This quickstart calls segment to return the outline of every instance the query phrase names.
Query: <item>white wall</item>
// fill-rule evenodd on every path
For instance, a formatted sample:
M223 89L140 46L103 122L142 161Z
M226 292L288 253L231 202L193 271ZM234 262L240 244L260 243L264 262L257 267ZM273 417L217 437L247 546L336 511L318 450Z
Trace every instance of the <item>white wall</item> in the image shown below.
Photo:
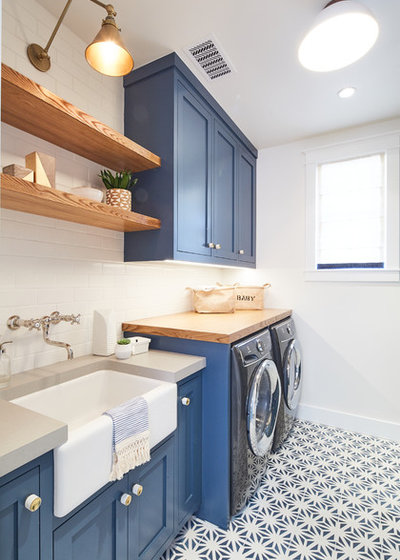
M322 136L261 151L258 164L258 271L234 275L244 280L258 279L273 283L267 295L267 303L273 306L290 307L294 309L299 338L303 347L304 363L304 382L300 414L307 418L362 431L400 438L400 371L399 358L400 330L400 284L322 282L304 281L305 257L305 171L303 151L348 139L368 136L382 132L400 130L400 119L338 133ZM370 423L365 417L382 421Z
M2 340L14 339L10 349L13 373L50 364L66 358L65 350L49 346L42 341L41 334L23 329L13 332L7 330L6 321L10 315L17 314L24 318L39 317L55 310L66 313L82 313L82 322L79 326L62 323L52 328L51 337L71 343L76 356L91 353L93 310L99 308L114 308L120 321L155 315L184 311L191 308L190 295L185 286L216 282L222 279L222 270L174 264L123 264L123 233L7 210L1 210L0 263L0 336ZM84 43L63 24L50 50L52 65L50 71L45 74L36 70L27 59L25 52L28 44L34 42L45 45L55 23L54 18L33 0L3 0L2 61L119 131L123 131L123 91L122 80L103 76L91 69L84 59ZM68 191L73 186L88 184L100 185L98 174L100 166L7 125L2 125L2 166L14 163L24 165L24 155L35 150L56 156L57 173L57 188Z

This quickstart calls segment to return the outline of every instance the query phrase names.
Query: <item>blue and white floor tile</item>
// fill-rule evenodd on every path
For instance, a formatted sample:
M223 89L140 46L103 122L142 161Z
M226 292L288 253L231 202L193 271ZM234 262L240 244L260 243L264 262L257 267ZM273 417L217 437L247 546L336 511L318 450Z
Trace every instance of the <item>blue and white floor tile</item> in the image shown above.
M197 518L192 518L163 557L167 560L400 560L400 443L297 420L291 434L279 452L271 457L262 484L245 509L232 520L227 532Z

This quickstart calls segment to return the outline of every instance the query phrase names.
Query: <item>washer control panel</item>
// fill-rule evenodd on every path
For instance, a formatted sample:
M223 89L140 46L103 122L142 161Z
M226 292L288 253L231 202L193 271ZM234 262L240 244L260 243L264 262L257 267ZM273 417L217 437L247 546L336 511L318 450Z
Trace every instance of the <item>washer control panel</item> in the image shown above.
M237 344L233 347L235 352L239 359L244 365L248 365L253 362L259 361L261 359L268 358L272 359L272 344L269 330L264 330L257 335Z

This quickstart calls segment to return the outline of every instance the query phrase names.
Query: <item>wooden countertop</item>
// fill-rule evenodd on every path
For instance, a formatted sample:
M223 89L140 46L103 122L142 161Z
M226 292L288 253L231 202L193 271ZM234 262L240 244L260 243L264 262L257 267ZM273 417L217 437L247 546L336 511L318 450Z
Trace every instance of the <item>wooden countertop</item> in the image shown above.
M271 308L260 310L242 310L227 314L205 314L190 312L148 318L122 323L122 331L180 338L206 341L229 344L249 335L290 316L292 312L290 309L275 309Z

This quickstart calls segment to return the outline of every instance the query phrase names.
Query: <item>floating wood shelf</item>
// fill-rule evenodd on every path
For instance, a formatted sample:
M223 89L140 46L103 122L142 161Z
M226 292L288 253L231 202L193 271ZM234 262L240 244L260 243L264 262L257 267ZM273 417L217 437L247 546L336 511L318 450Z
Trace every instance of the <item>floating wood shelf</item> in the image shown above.
M1 206L5 208L88 225L119 231L140 231L160 229L160 220L100 203L72 194L47 187L5 174L1 174Z
M158 167L160 166L160 158L106 125L102 123L23 75L2 63L1 118L3 122L25 131L108 168L119 171L126 169L136 172Z

